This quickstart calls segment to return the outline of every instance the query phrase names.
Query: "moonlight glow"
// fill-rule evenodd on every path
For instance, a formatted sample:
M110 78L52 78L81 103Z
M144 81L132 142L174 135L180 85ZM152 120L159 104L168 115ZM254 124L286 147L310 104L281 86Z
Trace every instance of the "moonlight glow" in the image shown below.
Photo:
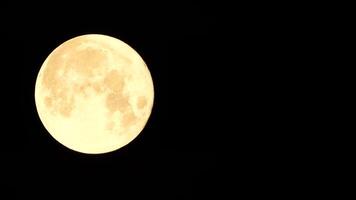
M35 100L38 113L43 124L50 134L59 142L70 149L84 153L105 153L121 148L133 140L143 129L151 113L154 95L153 84L149 70L143 60L134 49L118 39L103 35L91 34L76 37L65 42L55 49L44 62L37 77L35 89Z

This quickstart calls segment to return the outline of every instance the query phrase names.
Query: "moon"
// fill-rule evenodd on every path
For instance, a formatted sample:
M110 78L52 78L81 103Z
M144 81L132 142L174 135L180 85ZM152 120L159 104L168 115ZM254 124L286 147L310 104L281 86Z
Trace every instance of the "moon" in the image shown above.
M40 119L46 129L54 139L68 148L78 152L90 154L98 154L114 151L126 145L136 138L144 128L148 120L152 110L154 98L154 90L152 78L149 70L143 59L134 49L119 39L109 36L98 34L88 34L75 37L66 41L53 50L45 60L40 69L35 83L35 104Z

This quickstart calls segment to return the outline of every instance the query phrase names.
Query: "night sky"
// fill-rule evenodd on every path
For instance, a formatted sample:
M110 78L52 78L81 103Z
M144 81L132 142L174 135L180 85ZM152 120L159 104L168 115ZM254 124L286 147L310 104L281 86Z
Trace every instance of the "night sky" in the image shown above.
M217 175L217 145L223 133L223 127L216 125L216 121L224 117L216 114L220 108L222 92L216 83L223 78L218 71L223 69L219 55L224 50L219 47L217 11L214 5L186 3L147 4L133 3L128 5L117 2L108 4L101 1L74 4L69 1L44 1L34 6L31 1L23 3L13 1L1 7L1 34L6 35L2 39L2 49L5 61L2 65L1 92L3 124L1 135L1 159L0 198L5 199L3 195L29 199L36 198L51 199L56 196L65 199L95 197L103 199L196 199L214 195ZM133 47L145 61L151 73L155 91L155 99L152 114L144 130L133 142L117 151L100 155L90 155L78 153L68 149L53 139L47 132L41 122L36 111L34 97L34 89L37 74L43 62L52 50L65 41L76 36L91 33L103 34L118 38Z

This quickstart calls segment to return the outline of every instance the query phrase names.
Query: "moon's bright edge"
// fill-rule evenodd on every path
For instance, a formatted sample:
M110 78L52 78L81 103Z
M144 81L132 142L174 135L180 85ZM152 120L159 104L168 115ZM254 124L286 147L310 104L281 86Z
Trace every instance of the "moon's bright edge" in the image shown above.
M151 113L154 97L154 90L151 75L144 61L136 51L128 45L118 39L108 36L96 34L89 34L76 37L65 42L52 51L44 62L38 74L35 87L35 101L38 114L45 128L58 142L73 150L84 153L94 154L110 152L119 149L133 140L143 129Z

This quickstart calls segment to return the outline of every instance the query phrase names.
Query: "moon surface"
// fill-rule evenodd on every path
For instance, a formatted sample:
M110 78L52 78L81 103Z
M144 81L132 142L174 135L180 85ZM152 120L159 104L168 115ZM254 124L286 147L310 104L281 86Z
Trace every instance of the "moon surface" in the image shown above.
M89 34L73 38L63 43L51 52L42 65L37 77L35 88L35 101L38 114L45 128L58 142L75 151L91 154L97 154L109 152L119 149L129 143L138 136L146 124L151 113L154 99L154 88L150 72L144 61L136 51L128 45L120 40L109 36L97 34Z

